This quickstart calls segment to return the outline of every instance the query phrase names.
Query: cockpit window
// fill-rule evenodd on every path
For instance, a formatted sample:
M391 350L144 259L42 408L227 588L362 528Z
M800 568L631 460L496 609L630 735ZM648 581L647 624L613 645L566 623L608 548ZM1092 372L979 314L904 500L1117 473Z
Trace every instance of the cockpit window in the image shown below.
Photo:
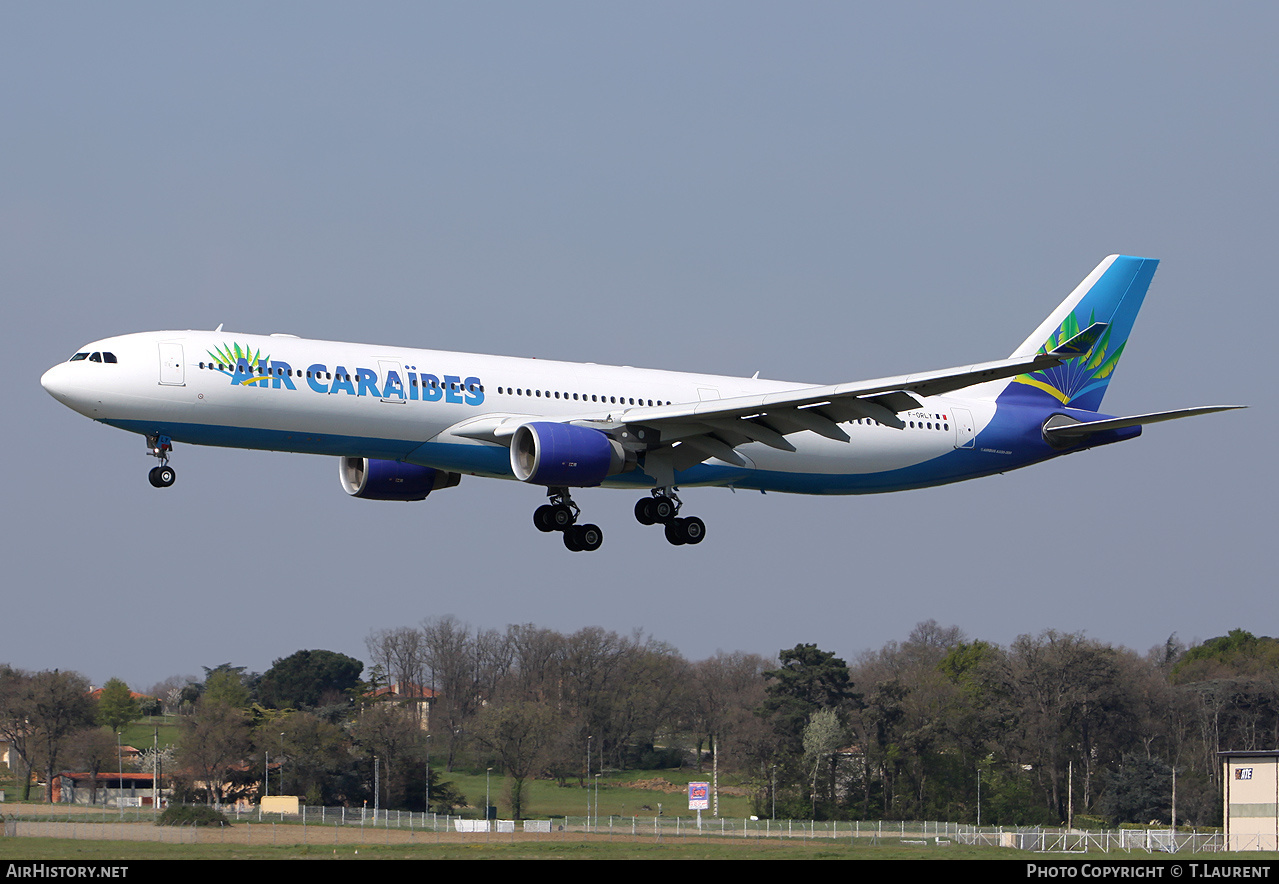
M85 352L77 353L68 361L79 361L87 359L89 357L89 353Z
M103 361L106 363L116 364L117 362L116 356L110 352L103 352Z
M89 356L89 361L94 362L102 362L101 354L98 352L94 352Z

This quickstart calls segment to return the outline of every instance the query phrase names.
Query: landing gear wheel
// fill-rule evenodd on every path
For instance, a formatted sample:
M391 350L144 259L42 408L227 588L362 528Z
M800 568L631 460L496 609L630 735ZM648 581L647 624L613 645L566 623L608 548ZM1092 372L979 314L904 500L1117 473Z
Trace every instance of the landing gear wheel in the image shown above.
M682 523L680 530L687 544L693 545L701 542L705 536L705 527L704 523L700 518L694 517L677 520Z
M654 502L653 498L643 498L636 502L634 511L635 517L638 522L643 525L652 525L657 521L653 513L653 506Z
M150 482L154 487L161 488L169 487L174 483L176 476L175 471L170 467L166 465L152 468L149 473L148 478Z
M539 506L534 512L533 519L535 525L539 531L546 532L557 530L551 519L553 508L550 504Z
M669 524L674 517L677 511L676 503L671 499L666 497L649 498L650 510L655 522Z
M665 536L668 542L676 546L688 543L688 539L684 534L681 524L684 520L673 520L666 523L665 528Z
M695 517L673 519L665 525L665 537L673 545L698 544L705 538L705 526L703 521Z
M562 504L549 505L550 510L547 521L552 526L552 530L566 531L575 523L575 516L571 508L566 504Z
M597 525L591 524L576 526L566 531L566 537L571 533L574 537L574 542L581 551L591 552L596 550L602 545L602 531Z
M583 551L577 541L576 531L571 528L563 532L563 541L565 548L573 552Z

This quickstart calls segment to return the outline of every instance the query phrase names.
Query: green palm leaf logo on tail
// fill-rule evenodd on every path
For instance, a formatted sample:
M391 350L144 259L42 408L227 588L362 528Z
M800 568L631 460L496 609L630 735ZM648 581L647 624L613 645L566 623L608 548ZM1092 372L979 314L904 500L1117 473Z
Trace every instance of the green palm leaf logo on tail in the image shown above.
M1114 370L1127 342L1122 343L1110 353L1112 326L1108 328L1091 348L1081 355L1067 360L1055 367L1017 376L1013 382L1035 387L1047 393L1066 406L1083 394L1104 385ZM1067 316L1058 329L1037 351L1043 355L1080 333L1081 326L1073 312ZM1085 328L1096 322L1095 315L1091 314Z

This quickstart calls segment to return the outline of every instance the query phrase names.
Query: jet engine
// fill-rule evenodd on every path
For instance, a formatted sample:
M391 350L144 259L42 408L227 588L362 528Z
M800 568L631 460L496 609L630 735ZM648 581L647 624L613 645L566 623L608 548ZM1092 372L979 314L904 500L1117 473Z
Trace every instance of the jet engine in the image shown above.
M604 433L591 428L550 422L534 422L519 426L512 439L510 457L513 473L520 481L552 487L588 487L600 485L606 477L630 470L636 465L636 456Z
M416 501L425 499L431 491L458 485L461 478L460 474L396 461L371 459L355 457L345 457L340 459L340 478L344 490L353 497L374 500Z

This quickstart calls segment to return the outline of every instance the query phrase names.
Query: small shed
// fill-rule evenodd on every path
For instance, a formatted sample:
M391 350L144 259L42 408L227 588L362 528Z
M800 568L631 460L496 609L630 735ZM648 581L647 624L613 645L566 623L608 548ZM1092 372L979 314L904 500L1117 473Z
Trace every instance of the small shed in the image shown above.
M1223 821L1227 849L1233 851L1279 851L1279 750L1231 751L1219 753L1223 766Z

